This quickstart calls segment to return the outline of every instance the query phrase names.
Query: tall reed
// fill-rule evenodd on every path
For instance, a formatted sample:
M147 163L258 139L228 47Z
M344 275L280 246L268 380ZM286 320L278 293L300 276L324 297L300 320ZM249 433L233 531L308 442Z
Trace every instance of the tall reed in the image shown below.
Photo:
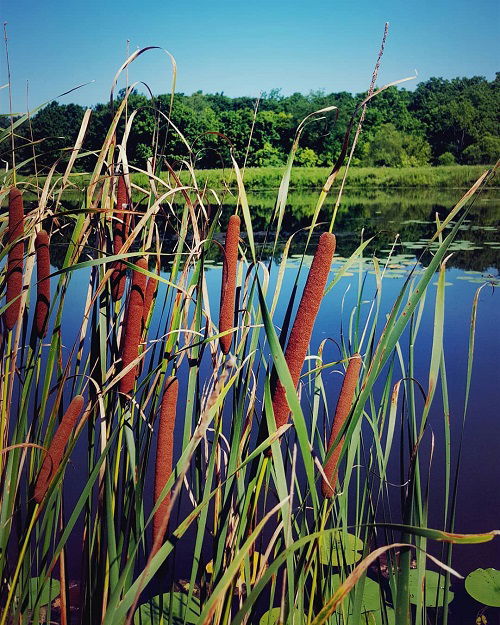
M335 250L336 240L333 234L325 232L321 235L309 272L288 341L284 356L291 376L295 386L297 386L312 334L313 328L323 295ZM277 380L272 400L275 421L277 429L285 424L288 420L290 410L287 402L285 390L281 382Z
M40 339L44 338L47 333L50 303L50 264L49 235L45 230L41 230L36 234L35 244L37 267L37 296L35 312L35 327L37 335Z
M116 209L114 214L113 241L113 251L114 255L119 254L128 234L129 214L123 210L129 208L129 199L128 192L124 175L123 174L118 177ZM116 261L113 272L111 276L111 289L113 300L120 300L124 293L126 278L126 265L121 261Z
M38 503L42 502L53 478L57 472L61 463L64 453L65 448L73 431L77 420L83 408L84 403L84 399L82 395L76 395L71 402L66 411L53 437L41 467L36 483L34 491L34 500Z
M143 329L144 306L145 300L146 278L144 274L138 271L134 271L132 277L132 283L125 313L125 319L122 337L122 369L125 369L131 362L137 358ZM121 393L128 394L132 392L134 387L137 371L137 365L130 369L121 379L119 385L119 389ZM147 259L141 258L135 263L141 268L147 270L148 266Z
M156 455L154 486L154 503L156 504L172 472L173 462L174 434L178 393L178 379L171 376L167 378L161 404L160 413ZM164 522L170 499L170 493L168 493L160 504L153 517L153 544L162 542L168 524Z
M240 217L237 215L232 215L229 220L226 235L224 251L224 259L222 273L219 324L219 332L224 332L230 330L234 325L236 279L236 275L238 256L238 246L240 230ZM220 344L222 352L226 355L229 353L232 341L232 332L220 338Z
M327 449L327 454L330 452L344 425L351 409L362 363L361 355L357 353L350 358L341 389L337 404ZM342 438L335 447L324 466L324 472L327 479L322 479L322 493L325 498L331 498L334 493L337 480L338 470L338 461L343 448L344 438Z
M21 305L21 300L20 296L22 292L24 248L24 241L19 239L23 237L24 233L24 212L22 195L19 189L12 187L9 193L9 210L8 223L7 244L11 244L17 241L9 251L8 255L6 281L7 286L6 291L6 302L8 303L17 298L4 312L4 319L5 325L8 330L12 330L18 319Z

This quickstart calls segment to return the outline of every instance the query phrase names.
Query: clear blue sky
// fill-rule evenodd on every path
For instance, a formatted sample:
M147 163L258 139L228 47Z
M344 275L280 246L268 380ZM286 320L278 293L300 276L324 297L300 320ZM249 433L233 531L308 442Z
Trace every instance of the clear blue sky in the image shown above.
M191 0L130 2L48 0L42 1L4 0L0 9L1 22L7 22L15 111L26 110L26 85L29 81L29 102L31 108L81 83L94 80L92 84L61 99L88 105L107 100L113 76L125 58L127 38L131 49L155 44L167 49L175 56L178 66L177 90L188 93L201 89L205 92L223 92L229 96L254 95L280 87L285 94L315 90L359 92L365 90L369 84L385 21L390 22L390 31L379 79L381 84L418 72L417 82L436 76L446 77L482 75L491 80L499 69L500 3L496 0L386 0L332 1L257 0L251 1ZM170 68L167 56L154 50L138 59L130 68L130 80L144 80L156 95L170 90ZM0 69L2 86L7 82L5 55L2 51ZM0 91L1 111L8 111L7 88Z

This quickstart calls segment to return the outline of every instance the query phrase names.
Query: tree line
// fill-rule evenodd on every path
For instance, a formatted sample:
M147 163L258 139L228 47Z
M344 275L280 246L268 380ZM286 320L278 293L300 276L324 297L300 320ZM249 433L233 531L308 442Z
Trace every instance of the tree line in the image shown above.
M311 112L334 105L336 109L306 124L294 162L300 166L328 166L339 155L347 126L356 108L366 94L312 92L305 95L298 92L286 97L276 89L256 99L249 97L228 97L222 93L206 94L199 91L189 95L176 93L171 107L171 95L160 95L151 99L136 91L129 95L127 107L128 119L134 111L127 147L129 163L142 169L153 151L175 167L184 159L191 158L197 168L216 168L230 165L229 146L240 165L255 166L277 166L285 163L298 125ZM447 79L435 78L420 83L414 91L393 87L387 89L370 101L354 158L354 165L404 167L425 165L488 164L497 159L500 152L499 120L500 102L500 71L492 82L480 77ZM58 170L63 168L78 134L85 108L76 104L63 104L53 101L38 112L26 123L16 129L16 163L25 163L21 169L27 173L34 171L34 153L39 170L51 166L58 159ZM113 104L103 103L94 105L83 148L87 152L97 151L101 147L120 99L125 95L123 90ZM93 156L78 159L76 168L84 171L91 168ZM123 116L117 131L119 141L126 127ZM5 115L0 119L2 127L7 127L11 120Z

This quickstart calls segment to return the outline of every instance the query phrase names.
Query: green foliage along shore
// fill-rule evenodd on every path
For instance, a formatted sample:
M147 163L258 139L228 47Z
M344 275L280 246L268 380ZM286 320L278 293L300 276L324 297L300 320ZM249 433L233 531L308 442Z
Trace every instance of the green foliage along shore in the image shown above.
M306 167L328 167L339 154L347 124L356 106L366 94L312 92L306 95L296 93L285 97L277 89L261 96L255 114L255 99L251 97L230 98L222 93L204 94L200 91L190 95L176 94L170 118L187 142L169 127L170 95L160 95L152 100L139 93L131 93L128 107L137 110L127 144L129 163L143 169L145 161L152 153L151 145L155 128L160 127L156 143L160 155L175 167L183 158L194 155L197 169L229 167L229 144L239 163L252 167L269 167L283 165L289 152L297 126L310 113L328 106L336 106L338 110L306 125L295 160L296 165ZM352 165L403 168L429 165L490 164L498 158L500 144L498 112L500 108L500 72L492 82L482 77L446 79L433 78L418 85L414 91L391 87L370 101ZM85 108L75 104L61 104L53 101L32 117L31 126L23 125L17 140L18 163L28 160L23 173L32 173L33 139L41 173L59 157L61 169L69 157L68 146L75 142ZM113 110L110 104L97 104L93 108L85 144L86 151L98 150L111 122ZM89 156L76 162L76 170L88 171ZM122 136L126 122L123 118L118 127L118 136ZM6 115L0 121L5 128L10 122ZM227 139L213 133L222 133ZM189 155L188 143L193 151Z
M406 188L455 189L468 189L484 170L482 165L454 165L452 166L428 166L397 168L393 167L351 167L346 182L346 188L386 189ZM247 167L244 172L245 188L255 191L263 191L277 188L283 175L284 166L269 166L265 167ZM290 180L290 188L311 191L319 191L323 186L331 169L327 167L293 167ZM199 186L217 189L229 189L236 192L237 186L236 176L233 169L204 169L195 171ZM75 189L84 189L90 179L90 173L75 173L70 176L70 181ZM132 182L140 186L148 186L147 174L137 173L131 174ZM188 185L192 182L189 171L184 170L179 173L179 179L182 184ZM159 175L164 180L168 179L168 174L164 172ZM39 183L43 183L44 177L39 177ZM343 167L340 172L341 177L345 171Z

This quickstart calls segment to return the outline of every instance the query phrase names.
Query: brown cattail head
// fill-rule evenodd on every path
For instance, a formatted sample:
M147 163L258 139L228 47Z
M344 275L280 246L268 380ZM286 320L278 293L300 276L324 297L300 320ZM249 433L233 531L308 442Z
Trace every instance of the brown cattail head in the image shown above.
M229 220L225 242L220 305L219 332L224 332L233 328L234 324L235 297L236 285L236 275L238 256L238 246L240 230L240 217L236 215L232 215ZM222 352L226 355L229 353L232 341L232 333L220 338L220 344Z
M322 233L309 272L284 354L294 385L297 386L312 334L314 324L323 295L335 249L336 240L334 235L330 233ZM274 416L277 429L287 423L290 411L286 397L285 389L278 379L273 395L273 406Z
M149 317L150 312L153 301L156 295L157 290L158 282L155 278L149 277L147 283L145 295L144 310L143 322L143 326L145 326Z
M140 271L134 270L132 274L132 281L129 299L129 303L144 306L145 301L145 297L147 276ZM139 267L144 270L148 271L148 262L147 258L141 258L134 262Z
M47 332L50 302L50 265L49 236L45 230L40 230L36 236L35 243L37 266L37 296L35 312L35 326L38 338L44 338Z
M137 358L143 330L143 324L146 282L146 276L140 271L134 270L132 274L132 283L125 313L125 317L124 326L122 334L122 368L124 368ZM119 391L129 395L133 390L137 374L137 364L120 380ZM145 270L148 270L148 262L146 258L140 258L134 263L139 267Z
M122 337L122 369L124 369L133 361L138 357L142 332L143 310L143 304L138 305L129 301L126 312L125 320ZM133 390L137 373L137 365L134 365L121 379L119 385L120 392L126 394L130 394Z
M161 403L157 444L154 486L154 503L156 504L172 472L173 460L174 433L178 392L178 380L174 377L168 377L165 384L165 389ZM153 518L153 544L158 539L160 543L163 539L168 523L164 523L170 500L170 493L168 493L160 504Z
M45 496L52 480L58 470L63 457L65 448L75 426L77 420L83 408L84 402L83 396L77 395L73 399L67 409L53 437L47 453L44 460L36 482L34 493L34 498L37 503L41 503Z
M351 357L347 368L337 404L328 445L327 454L331 450L343 427L351 409L362 363L361 355L357 353ZM331 498L334 493L337 480L338 468L338 462L343 448L344 438L342 438L333 450L329 458L324 466L324 470L327 480L322 479L322 493L325 498Z
M115 255L119 254L128 235L130 214L126 212L124 214L124 209L129 210L129 200L128 191L126 185L125 178L122 174L118 179L117 192L117 199L113 232L113 252ZM126 277L126 265L121 261L117 261L114 265L113 272L111 278L111 288L112 296L115 301L120 300L124 292Z
M4 312L4 319L5 325L8 330L12 329L18 320L21 304L21 300L20 296L22 292L24 248L24 241L22 239L13 245L8 254L6 281L7 286L6 291L6 303L17 298ZM8 224L7 243L11 244L24 235L24 214L22 194L17 188L13 187L9 193L9 217Z

